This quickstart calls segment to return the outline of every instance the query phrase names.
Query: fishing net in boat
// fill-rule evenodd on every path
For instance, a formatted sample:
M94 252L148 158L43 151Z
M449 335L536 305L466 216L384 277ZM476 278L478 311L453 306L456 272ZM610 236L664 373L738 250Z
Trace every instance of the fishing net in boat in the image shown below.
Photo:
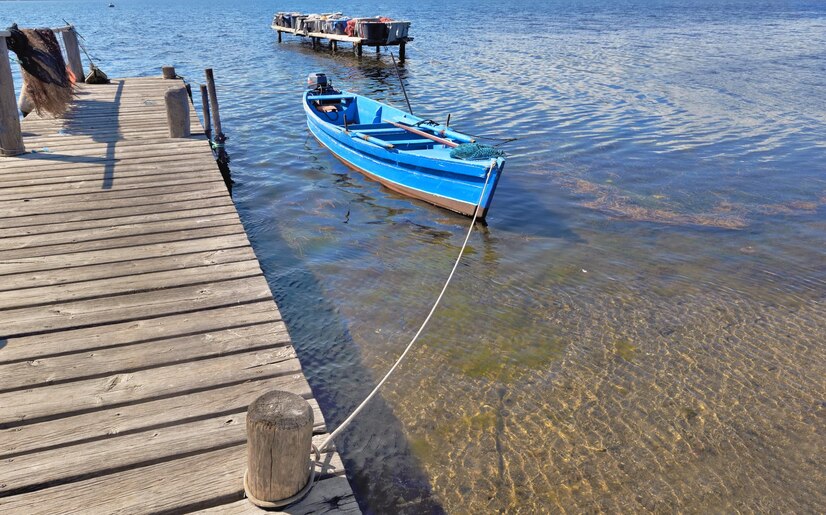
M450 153L451 158L466 160L481 160L501 157L505 156L505 152L491 146L477 143L464 143L453 149Z

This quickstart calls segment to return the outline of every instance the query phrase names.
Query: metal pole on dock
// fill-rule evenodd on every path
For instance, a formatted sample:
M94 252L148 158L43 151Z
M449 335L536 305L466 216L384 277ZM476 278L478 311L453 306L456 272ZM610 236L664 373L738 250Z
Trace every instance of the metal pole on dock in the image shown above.
M247 414L248 468L244 478L244 486L248 499L257 506L271 508L293 502L310 489L314 464L310 459L314 418L312 408L304 398L294 393L275 390L260 396L249 406Z
M0 31L0 156L12 156L26 153L22 135L10 63L6 38L11 35L5 31Z

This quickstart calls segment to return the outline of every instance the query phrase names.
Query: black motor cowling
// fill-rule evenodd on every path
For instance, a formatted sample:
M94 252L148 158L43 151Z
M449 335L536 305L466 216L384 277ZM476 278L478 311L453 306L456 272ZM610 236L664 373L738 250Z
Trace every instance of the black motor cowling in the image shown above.
M326 74L322 73L310 73L307 79L307 88L313 90L324 90L330 87Z

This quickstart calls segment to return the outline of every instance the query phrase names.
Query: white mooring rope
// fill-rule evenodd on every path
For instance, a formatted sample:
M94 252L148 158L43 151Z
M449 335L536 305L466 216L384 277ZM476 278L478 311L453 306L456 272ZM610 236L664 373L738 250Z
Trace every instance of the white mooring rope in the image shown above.
M441 300L456 271L475 225L478 216L479 208L482 202L492 172L497 165L496 160L493 160L488 170L482 190L473 215L472 220L462 246L451 271L442 289L432 307L429 313L412 339L395 363L386 374L365 399L328 437L319 448L319 452L326 452L328 446L352 421L366 405L378 392L381 387L393 373L411 349L430 320Z

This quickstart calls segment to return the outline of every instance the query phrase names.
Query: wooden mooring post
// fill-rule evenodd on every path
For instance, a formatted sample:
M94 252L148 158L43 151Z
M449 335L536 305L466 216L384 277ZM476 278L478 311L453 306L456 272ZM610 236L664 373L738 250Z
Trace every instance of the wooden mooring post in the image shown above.
M270 508L285 505L301 497L307 490L314 465L310 458L314 418L311 406L302 396L286 391L272 391L259 397L249 406L247 414L248 466L244 481L245 492L250 501L258 506Z
M22 135L9 57L6 37L10 36L10 32L0 30L0 156L13 156L25 153L25 148Z
M189 104L190 98L187 86L174 86L167 89L164 95L169 133L170 138L180 138L189 137L191 133L190 126L190 121ZM162 76L166 80L176 79L177 75L174 66L162 66Z
M75 82L81 83L85 82L85 78L79 45L77 37L77 33L71 24L61 30L67 58L67 66L75 78Z
M206 80L212 114L214 140L219 143L223 143L226 138L223 133L221 123L214 77L213 69L208 67L205 71Z
M212 136L210 112L209 97L206 84L200 84L200 88L202 103L202 107L204 123L204 129L207 139L211 141Z
M169 133L170 138L184 138L190 136L189 96L186 87L181 86L168 88L164 95Z

